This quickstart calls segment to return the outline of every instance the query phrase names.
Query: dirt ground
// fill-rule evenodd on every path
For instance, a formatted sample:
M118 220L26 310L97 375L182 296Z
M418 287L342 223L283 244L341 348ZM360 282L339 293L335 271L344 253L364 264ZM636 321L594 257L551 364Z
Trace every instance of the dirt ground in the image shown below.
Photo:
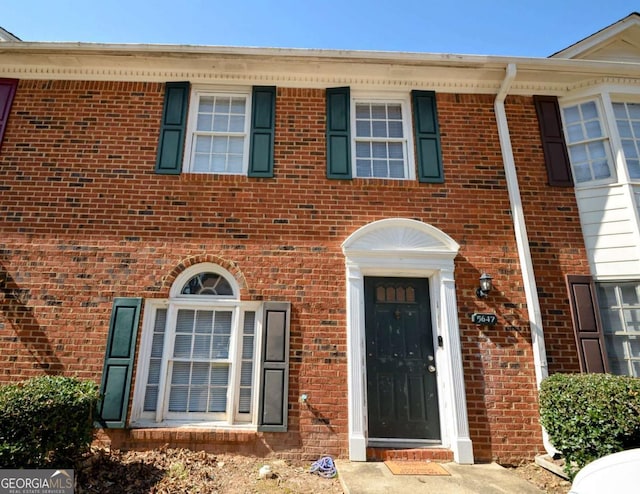
M179 449L160 449L140 452L128 452L97 450L76 470L77 484L76 493L127 494L233 494L306 493L342 494L341 482L336 478L330 479L310 473L311 462L258 458L227 454L212 454ZM567 494L571 485L559 477L533 463L528 463L513 469L515 473L536 485L548 494ZM273 474L273 478L260 478L260 469L266 464L270 465Z

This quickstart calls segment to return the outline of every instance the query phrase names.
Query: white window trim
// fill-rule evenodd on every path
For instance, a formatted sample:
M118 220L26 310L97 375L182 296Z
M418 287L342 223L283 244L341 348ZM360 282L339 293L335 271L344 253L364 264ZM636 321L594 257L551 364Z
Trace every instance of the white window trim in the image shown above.
M352 91L350 105L351 120L350 124L351 134L351 154L353 174L354 178L378 180L416 180L416 170L414 154L412 114L410 95L403 92L387 92L383 93L379 92ZM405 177L401 178L389 177L361 177L357 175L356 154L356 144L357 139L356 128L356 103L376 103L374 102L387 103L400 103L402 112L402 123L405 146Z
M191 89L189 104L183 168L184 173L219 175L248 175L248 170L252 108L252 99L251 88L245 87L240 87L193 85ZM242 172L210 172L194 171L192 166L195 141L194 137L196 130L200 97L205 96L242 96L246 97L244 140Z
M607 178L582 182L578 182L575 178L575 171L573 162L570 159L572 171L574 178L574 187L578 189L585 188L591 188L599 186L619 183L620 172L618 160L614 147L614 143L612 132L617 134L617 130L611 128L610 122L609 109L612 111L611 105L605 105L601 94L596 94L579 98L567 99L563 99L560 103L561 116L567 149L570 156L570 150L571 146L586 142L603 141L605 150L610 167L611 176ZM567 125L564 116L564 109L571 106L580 105L592 101L594 102L599 113L600 125L603 133L602 137L574 143L570 143L568 138Z
M139 349L130 422L130 427L168 427L181 426L227 428L233 429L242 428L257 429L258 407L260 380L260 355L262 328L262 302L242 302L239 298L239 286L231 274L214 263L202 263L190 267L177 276L170 290L171 299L152 299L145 301L142 330ZM170 327L169 321L175 320L177 310L182 308L230 309L234 311L233 324L228 361L231 367L231 371L227 397L227 411L217 416L213 414L200 415L196 414L175 414L166 410L169 390L167 384L170 368L168 355L173 354L173 331L166 330L165 337L159 391L163 396L161 404L155 412L144 412L144 401L148 376L156 314L158 309L167 309L167 327ZM253 351L252 402L251 413L239 413L238 405L241 371L242 337L244 314L247 310L255 312L254 346ZM183 285L193 276L202 272L215 272L224 276L232 286L235 295L230 297L185 296L180 294Z

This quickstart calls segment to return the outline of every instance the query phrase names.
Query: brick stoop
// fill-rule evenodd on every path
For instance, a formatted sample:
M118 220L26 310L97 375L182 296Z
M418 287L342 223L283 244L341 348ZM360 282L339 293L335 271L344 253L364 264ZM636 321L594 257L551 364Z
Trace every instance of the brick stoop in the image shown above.
M427 448L405 449L375 448L367 448L367 461L381 461L394 460L398 461L421 460L428 460L442 462L449 462L453 461L453 451L445 448Z

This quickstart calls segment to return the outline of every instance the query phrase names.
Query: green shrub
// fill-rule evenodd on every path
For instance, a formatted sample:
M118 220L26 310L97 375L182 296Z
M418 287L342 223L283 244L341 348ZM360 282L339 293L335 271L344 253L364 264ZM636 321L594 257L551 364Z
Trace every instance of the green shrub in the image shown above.
M93 437L92 413L98 398L98 391L95 383L91 381L81 381L75 378L43 376L31 379L22 383L0 386L0 468L70 468L81 455L87 451Z
M578 375L556 374L542 381L540 391L540 403L541 421L548 434L552 444L565 456L565 471L572 479L579 470L588 463L608 454L640 446L640 379L624 376L616 376L608 374L582 374Z

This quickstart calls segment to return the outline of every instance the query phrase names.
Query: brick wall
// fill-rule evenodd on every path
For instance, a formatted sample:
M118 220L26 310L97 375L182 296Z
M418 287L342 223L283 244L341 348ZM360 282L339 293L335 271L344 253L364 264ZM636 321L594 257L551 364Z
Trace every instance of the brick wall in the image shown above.
M162 84L53 81L20 81L0 156L3 178L0 184L0 380L6 382L38 374L60 372L100 380L112 297L167 298L169 285L181 268L200 260L216 260L244 279L243 300L288 300L292 302L289 435L265 435L273 451L288 448L308 457L328 453L347 457L347 387L344 259L339 245L351 233L369 222L388 217L404 217L423 221L443 230L461 245L455 271L470 427L476 458L511 462L541 451L530 331L491 96L438 94L445 184L420 184L416 181L368 180L335 181L325 179L324 90L279 88L277 96L274 179L252 179L240 176L154 175L156 146L163 96ZM530 98L509 98L507 106L544 316L549 325L548 348L553 370L576 370L563 274L587 269L573 191L547 187L535 112ZM482 271L493 274L495 291L483 302L474 295ZM470 324L471 312L495 311L500 323L489 329ZM310 408L297 403L300 393L309 394Z

